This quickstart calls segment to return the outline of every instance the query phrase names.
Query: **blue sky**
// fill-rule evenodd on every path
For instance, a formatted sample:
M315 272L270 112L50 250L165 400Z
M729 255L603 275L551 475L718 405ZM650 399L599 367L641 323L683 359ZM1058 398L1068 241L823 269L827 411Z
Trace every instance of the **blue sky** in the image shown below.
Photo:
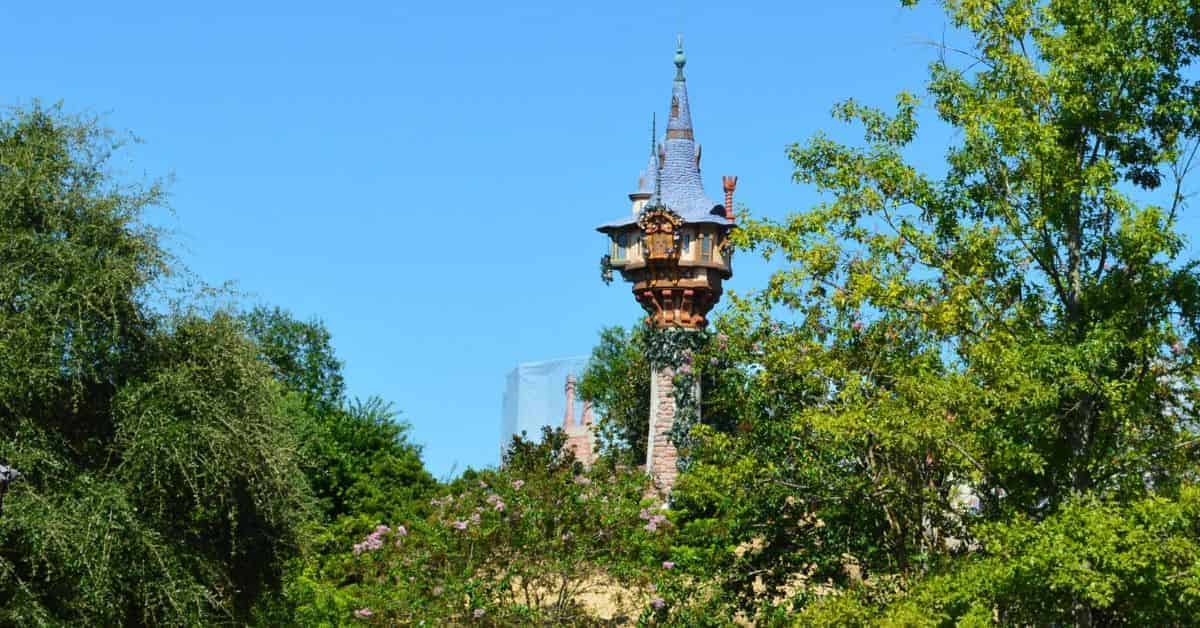
M380 395L400 407L434 474L495 463L505 373L518 362L588 353L602 326L633 323L640 313L625 285L600 283L597 262L606 245L593 226L623 215L646 157L650 113L668 110L675 33L685 33L689 93L707 191L719 199L721 174L739 175L738 199L758 215L781 216L812 204L814 193L791 182L785 147L823 129L845 134L828 116L831 105L846 96L888 107L898 89L921 89L932 46L948 28L935 2L904 10L895 2L636 3L350 2L106 2L5 3L0 6L0 64L5 69L0 105L62 100L68 111L102 113L111 127L133 131L146 141L122 155L117 165L130 177L173 175L172 214L154 214L152 220L174 231L172 247L191 270L210 284L233 281L249 303L267 302L328 324L354 396ZM763 285L767 269L761 260L743 253L727 288L740 293ZM935 169L951 137L942 130L925 136L914 157Z

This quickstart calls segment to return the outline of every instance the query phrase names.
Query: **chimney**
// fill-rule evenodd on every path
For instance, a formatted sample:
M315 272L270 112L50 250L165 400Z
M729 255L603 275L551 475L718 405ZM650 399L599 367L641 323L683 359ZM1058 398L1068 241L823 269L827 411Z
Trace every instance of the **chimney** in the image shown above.
M731 221L735 220L733 209L733 204L734 192L737 184L738 176L723 176L722 178L725 195L725 217Z
M576 380L574 374L567 374L565 389L566 399L566 409L563 422L564 429L573 427L574 423L574 404L576 385Z

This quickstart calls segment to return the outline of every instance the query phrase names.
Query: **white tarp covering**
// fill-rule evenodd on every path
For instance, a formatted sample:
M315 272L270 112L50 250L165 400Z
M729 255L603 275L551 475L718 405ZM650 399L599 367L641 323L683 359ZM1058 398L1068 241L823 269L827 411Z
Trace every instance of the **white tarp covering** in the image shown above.
M511 442L513 436L525 432L531 439L538 440L543 426L562 426L566 408L565 388L567 375L572 374L579 378L588 361L586 355L553 360L520 364L508 374L504 393L500 437L500 452L504 451ZM583 404L575 402L575 422L579 422Z

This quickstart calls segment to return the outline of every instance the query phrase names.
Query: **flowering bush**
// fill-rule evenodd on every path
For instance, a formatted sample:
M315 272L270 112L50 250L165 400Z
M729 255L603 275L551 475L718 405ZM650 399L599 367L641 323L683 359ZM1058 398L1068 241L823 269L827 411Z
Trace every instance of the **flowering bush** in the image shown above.
M671 524L660 504L647 497L647 479L641 472L600 464L586 471L564 447L565 434L547 430L541 444L516 439L500 470L466 473L431 501L432 514L420 520L379 524L348 548L342 570L326 577L343 583L344 617L331 619L368 625L453 624L576 623L600 616L631 618L664 603L652 590L655 578L668 569Z

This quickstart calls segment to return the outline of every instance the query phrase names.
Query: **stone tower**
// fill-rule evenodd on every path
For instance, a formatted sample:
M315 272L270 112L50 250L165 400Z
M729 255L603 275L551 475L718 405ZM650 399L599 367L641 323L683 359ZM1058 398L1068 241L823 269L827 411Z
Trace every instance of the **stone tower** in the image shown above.
M611 239L610 251L603 262L607 278L614 269L632 286L633 296L648 314L647 322L657 328L701 330L707 326L707 315L722 295L722 281L731 277L731 249L727 237L733 227L732 200L737 177L724 177L725 204L714 202L704 192L700 171L701 151L694 134L684 72L686 60L680 38L674 60L676 66L665 138L660 144L654 136L646 171L642 173L637 191L628 196L632 202L632 215L597 228ZM677 452L668 435L675 421L674 371L669 365L653 364L651 380L650 427L646 466L660 489L668 492L677 474Z

